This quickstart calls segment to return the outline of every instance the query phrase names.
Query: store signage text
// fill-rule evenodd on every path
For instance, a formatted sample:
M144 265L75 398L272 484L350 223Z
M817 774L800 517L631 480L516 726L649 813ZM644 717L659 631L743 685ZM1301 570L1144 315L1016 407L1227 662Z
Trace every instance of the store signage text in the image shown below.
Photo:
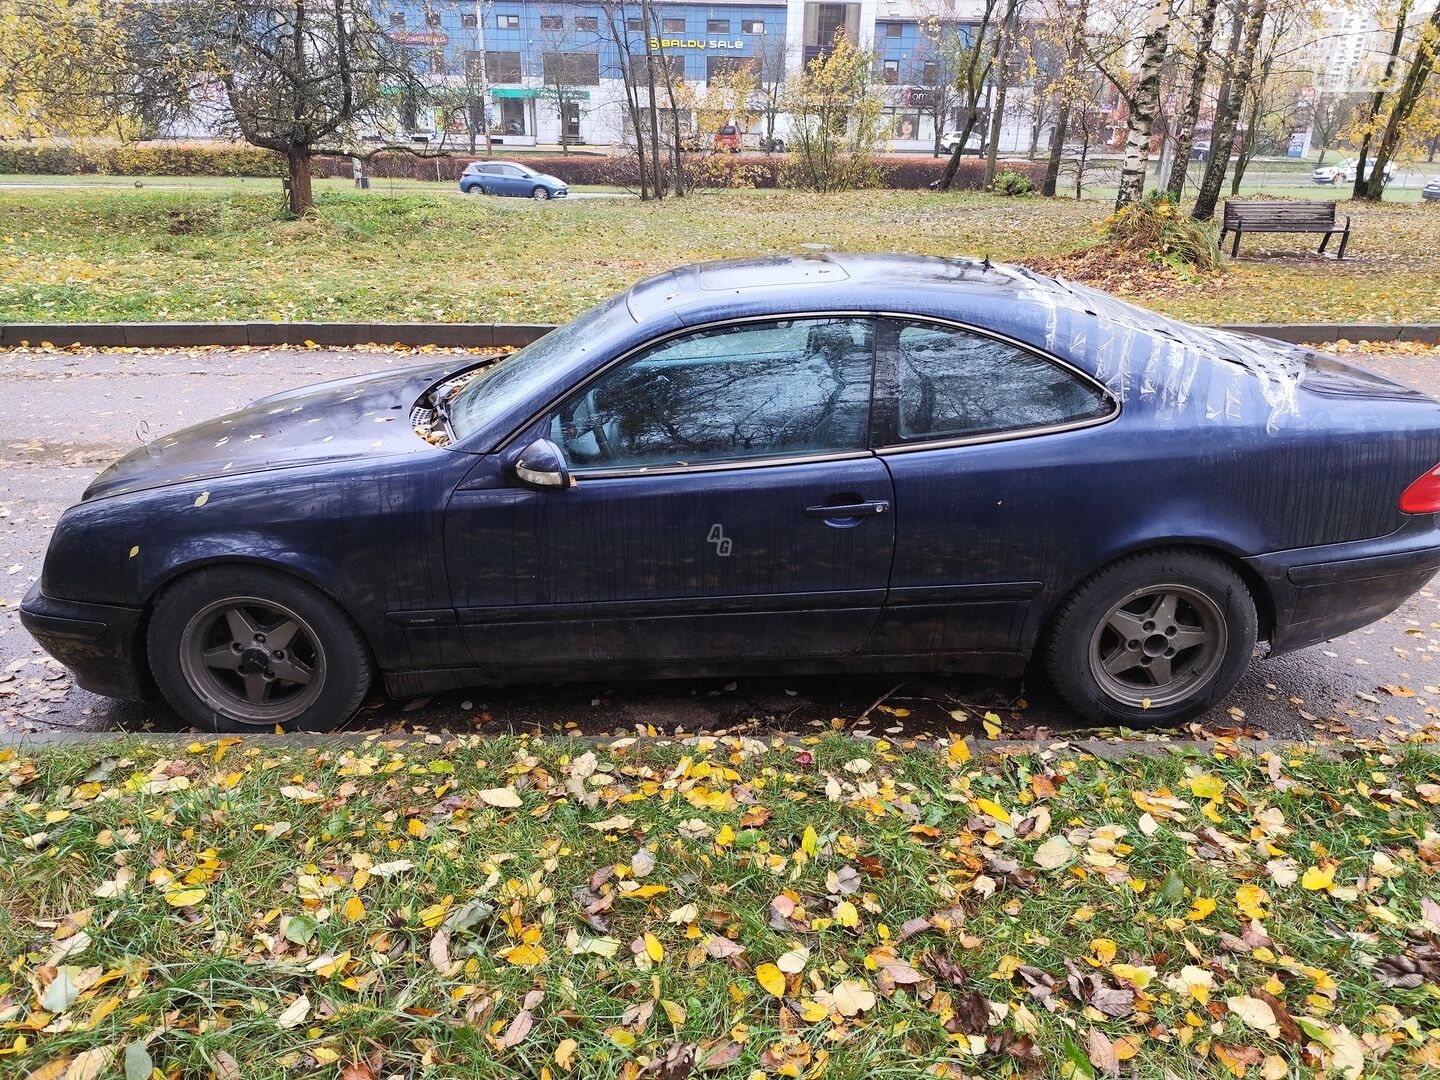
M444 47L448 42L448 35L442 32L432 31L388 31L387 36L396 43L412 45L425 45L435 47Z
M739 38L733 40L723 39L695 39L657 38L651 37L649 47L653 50L664 48L703 50L742 49L746 46L744 40Z

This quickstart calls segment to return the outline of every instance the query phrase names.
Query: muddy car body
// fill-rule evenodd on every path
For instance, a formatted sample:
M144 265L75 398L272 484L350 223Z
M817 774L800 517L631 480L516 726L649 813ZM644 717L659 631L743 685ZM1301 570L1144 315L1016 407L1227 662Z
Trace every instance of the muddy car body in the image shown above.
M161 691L197 725L327 727L345 720L376 676L399 697L454 687L564 678L909 670L1019 672L1034 659L1083 716L1122 723L1181 719L1220 701L1260 644L1276 653L1316 643L1389 614L1440 566L1440 405L1322 353L1177 323L1094 291L1011 267L941 258L817 255L703 264L648 279L508 358L456 369L451 362L294 390L156 441L107 468L56 526L40 582L22 604L24 625L92 691L125 698Z

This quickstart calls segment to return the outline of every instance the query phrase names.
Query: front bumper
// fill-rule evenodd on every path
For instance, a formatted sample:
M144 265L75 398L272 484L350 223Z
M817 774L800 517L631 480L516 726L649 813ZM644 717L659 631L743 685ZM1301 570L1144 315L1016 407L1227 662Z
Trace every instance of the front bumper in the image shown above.
M1271 654L1286 652L1316 644L1360 628L1391 614L1440 570L1440 530L1436 515L1419 515L1384 538L1276 552L1243 560L1265 581L1273 606Z
M142 662L140 631L143 611L133 608L82 603L47 597L37 582L27 593L20 606L20 620L23 626L48 653L72 672L78 685L97 694L121 699L144 700L155 695L148 673Z

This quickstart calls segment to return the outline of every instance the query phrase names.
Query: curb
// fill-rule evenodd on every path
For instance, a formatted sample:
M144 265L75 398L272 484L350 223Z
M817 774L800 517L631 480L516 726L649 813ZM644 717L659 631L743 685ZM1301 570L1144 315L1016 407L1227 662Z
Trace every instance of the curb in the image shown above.
M554 328L554 324L488 323L152 322L144 323L0 323L0 347L11 348L48 343L55 346L154 348L210 346L298 346L345 347L376 343L416 347L427 346L483 348L527 345ZM1405 341L1440 345L1440 323L1412 324L1322 324L1225 324L1216 328L1300 344L1329 344L1340 340L1383 342Z
M0 347L12 348L46 342L56 346L153 348L208 346L301 346L344 347L374 343L410 346L435 346L483 348L527 345L552 329L554 324L480 323L423 323L221 322L210 323L154 322L146 323L0 323Z

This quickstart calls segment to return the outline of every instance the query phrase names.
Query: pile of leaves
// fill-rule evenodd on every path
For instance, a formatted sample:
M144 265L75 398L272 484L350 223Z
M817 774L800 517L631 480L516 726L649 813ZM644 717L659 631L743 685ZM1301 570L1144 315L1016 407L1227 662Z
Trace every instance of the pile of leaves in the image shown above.
M1050 260L1035 268L1122 294L1153 296L1207 282L1224 270L1215 229L1211 224L1195 221L1163 191L1153 191L1140 200L1115 211L1097 225L1101 241L1078 251Z
M374 741L310 750L263 739L0 750L0 1074L21 1077L337 1076L350 1080L400 1076L685 1077L1037 1076L1420 1077L1440 1068L1440 756L1414 745L1334 756L1220 749L1106 762L1064 750L979 760L963 740L907 747L835 737L794 742L704 736L674 744L628 739L601 744L468 738Z

